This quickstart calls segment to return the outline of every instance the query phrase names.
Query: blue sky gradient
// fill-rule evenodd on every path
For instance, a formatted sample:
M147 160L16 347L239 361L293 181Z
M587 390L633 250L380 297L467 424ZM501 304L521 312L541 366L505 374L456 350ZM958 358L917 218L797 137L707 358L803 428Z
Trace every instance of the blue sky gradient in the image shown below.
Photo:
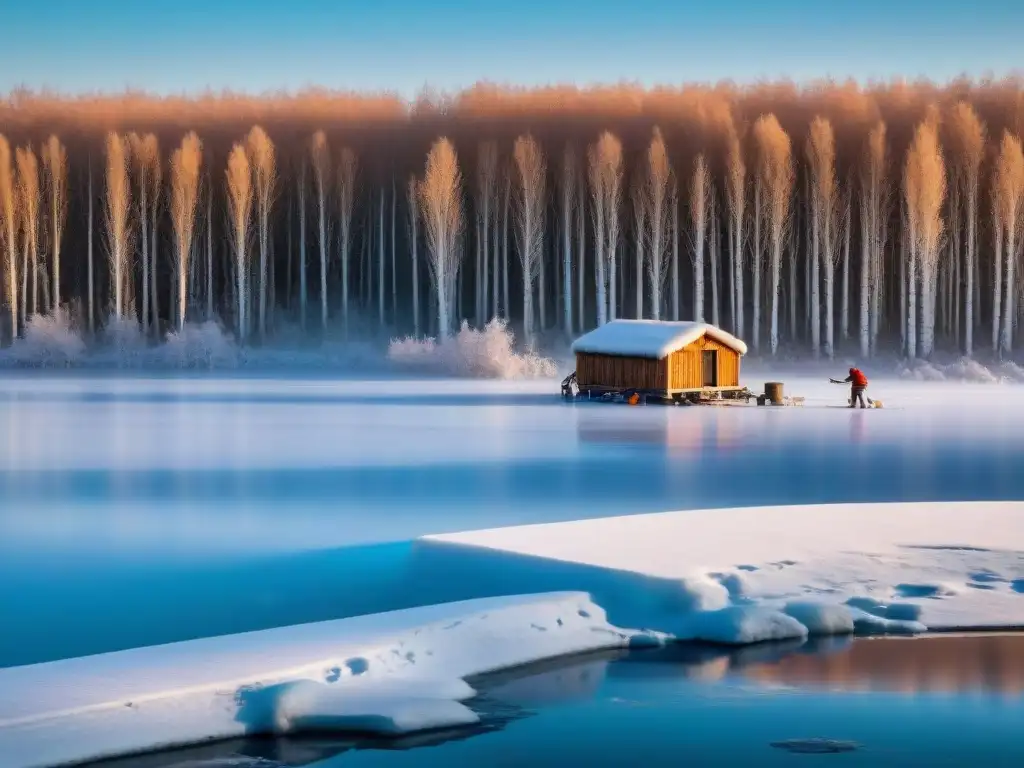
M637 81L647 85L730 79L742 82L786 76L799 80L828 76L863 80L926 76L939 82L962 74L1003 76L1024 65L1024 3L1020 0L773 0L632 0L522 0L514 3L489 0L283 0L90 0L52 0L44 7L21 1L4 10L5 41L0 48L0 92L23 86L68 92L115 91L130 87L161 93L195 92L209 88L256 92L314 85L351 90L392 90L411 97L425 85L449 91L483 80L523 84Z

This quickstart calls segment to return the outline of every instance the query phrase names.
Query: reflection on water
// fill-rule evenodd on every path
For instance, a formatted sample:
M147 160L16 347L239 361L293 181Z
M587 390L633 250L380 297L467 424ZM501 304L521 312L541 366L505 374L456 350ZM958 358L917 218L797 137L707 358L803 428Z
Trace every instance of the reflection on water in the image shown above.
M749 665L743 669L743 675L764 682L774 682L798 686L814 685L826 687L830 690L871 691L894 691L903 693L980 691L1016 695L1024 694L1024 636L1017 634L995 635L928 636L917 643L904 639L858 641L839 653L789 655L774 663Z
M1018 726L1024 716L1024 635L1003 634L892 639L830 639L734 649L687 643L654 650L609 652L547 662L472 680L481 694L469 703L482 715L480 726L392 740L320 737L240 740L195 749L103 763L102 768L268 768L272 766L444 766L583 765L679 765L682 753L692 765L788 765L792 752L843 751L857 765L962 765L968 758L990 765L1017 765L1024 757Z

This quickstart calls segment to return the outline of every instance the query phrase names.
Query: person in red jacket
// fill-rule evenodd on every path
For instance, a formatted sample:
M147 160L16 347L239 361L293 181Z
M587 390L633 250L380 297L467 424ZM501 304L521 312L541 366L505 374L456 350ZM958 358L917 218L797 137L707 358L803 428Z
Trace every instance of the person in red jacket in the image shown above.
M849 376L842 382L851 384L850 408L856 407L856 403L859 401L860 408L866 408L865 397L864 393L868 385L868 380L864 373L857 368L849 368Z

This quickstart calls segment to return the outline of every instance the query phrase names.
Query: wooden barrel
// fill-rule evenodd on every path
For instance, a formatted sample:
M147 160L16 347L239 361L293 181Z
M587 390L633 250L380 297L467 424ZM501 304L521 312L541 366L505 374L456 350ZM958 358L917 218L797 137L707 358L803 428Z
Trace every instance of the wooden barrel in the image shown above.
M774 405L781 405L783 402L783 384L780 382L769 382L764 385L765 398Z

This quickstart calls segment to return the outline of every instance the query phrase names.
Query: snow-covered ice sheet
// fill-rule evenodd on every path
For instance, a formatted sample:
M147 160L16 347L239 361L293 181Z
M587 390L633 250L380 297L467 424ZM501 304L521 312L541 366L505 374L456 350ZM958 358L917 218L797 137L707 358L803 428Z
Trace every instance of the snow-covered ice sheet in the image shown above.
M863 631L911 630L917 621L931 629L1024 626L1024 502L946 502L769 507L676 512L505 528L426 537L420 544L427 557L444 557L457 564L460 550L472 559L474 569L486 573L488 555L502 569L501 589L514 589L520 581L537 588L586 589L609 611L610 620L635 626L646 618L714 612L734 606L776 610L806 623L810 631L839 631L851 620ZM700 635L692 617L682 624L655 627L680 634ZM851 614L844 619L808 603L847 606ZM706 639L725 639L720 624L704 632ZM765 631L774 632L785 622L773 615ZM720 618L739 628L735 615L721 614ZM711 619L701 616L702 628Z
M563 655L627 645L634 634L608 624L604 611L583 594L569 592L485 599L164 645L0 670L0 754L4 768L37 768L255 733L281 733L296 729L332 727L391 733L476 722L475 714L459 702L473 695L465 677Z

